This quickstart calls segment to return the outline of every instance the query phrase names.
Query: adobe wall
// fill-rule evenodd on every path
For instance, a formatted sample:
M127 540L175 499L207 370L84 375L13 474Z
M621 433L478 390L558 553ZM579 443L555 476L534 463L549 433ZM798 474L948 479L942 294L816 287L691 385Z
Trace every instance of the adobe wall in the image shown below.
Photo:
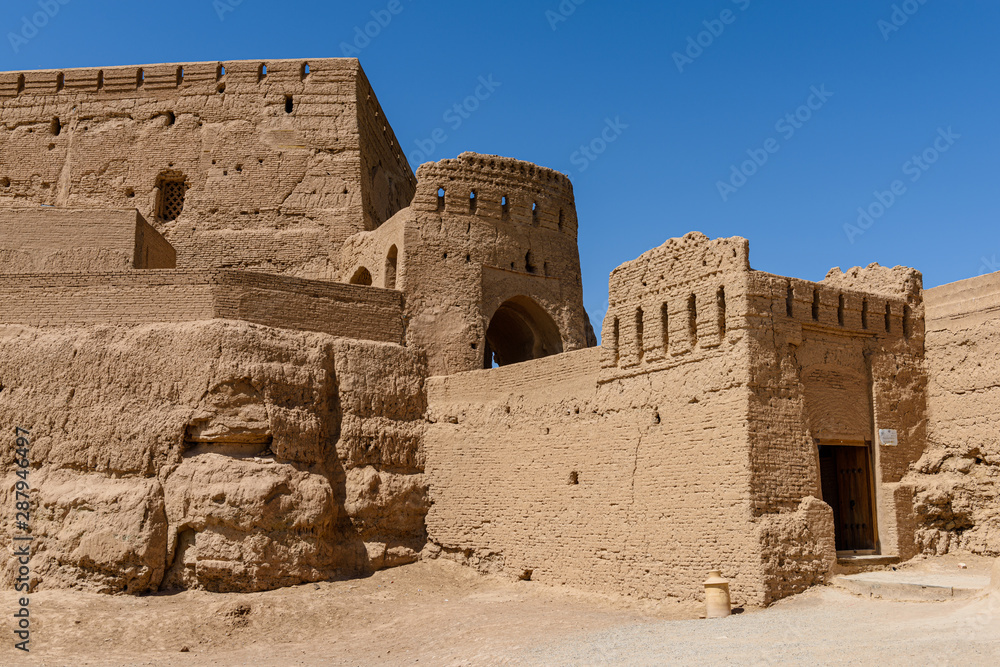
M866 269L853 268L846 275L835 269L819 284L752 271L748 288L749 322L748 339L751 361L750 448L756 515L781 515L795 510L806 496L822 497L817 444L845 441L873 443L877 533L881 553L908 558L915 554L911 486L900 483L907 468L925 451L925 428L923 354L923 311L920 275L909 268L885 269L874 264ZM879 428L898 430L898 446L883 445L877 436ZM767 564L776 583L787 576L780 560Z
M928 449L905 480L916 486L915 508L921 523L917 536L919 545L925 552L942 554L951 551L964 551L993 556L1000 555L1000 510L997 505L1000 482L1000 387L997 358L1000 347L1000 274L995 273L930 289L925 293L927 330L926 355L928 374Z
M122 270L135 269L168 269L176 266L176 255L170 244L133 209L110 210L37 208L0 209L0 274Z
M402 344L404 336L402 296L399 292L238 271L216 270L151 270L114 273L22 274L5 276L0 286L0 324L18 324L41 327L104 325L134 325L161 322L188 322L217 319L239 320L286 329L321 332L340 337Z
M433 504L427 518L429 538L446 555L486 570L550 582L641 597L699 599L707 571L719 567L730 581L737 603L761 605L825 579L832 555L830 508L813 498L805 498L780 519L756 516L750 463L748 409L750 398L746 308L749 267L745 239L710 240L697 233L668 243L617 269L611 276L611 301L602 348L579 351L506 367L430 379L428 386L427 472ZM764 561L781 558L791 585L769 580ZM721 286L725 292L725 310L717 297Z
M0 73L0 202L0 206L48 206L115 209L134 206L177 249L179 268L243 268L307 278L332 280L336 273L339 247L348 236L379 225L411 200L416 181L356 59L319 59L196 63ZM183 177L187 185L183 212L176 220L158 218L159 177Z
M717 386L694 366L598 386L601 350L588 349L492 370L484 370L429 380L430 426L427 433L427 472L432 504L427 519L429 539L447 555L483 570L584 589L647 598L698 599L707 571L720 566L731 581L739 603L760 603L766 598L759 581L755 537L750 522L748 478L745 455L738 444L745 435L745 396L741 391Z
M397 345L339 339L324 334L291 332L238 322L213 322L46 330L0 325L0 421L31 430L32 587L135 593L198 587L216 591L254 591L341 576L360 576L385 567L413 561L423 546L426 500L420 432L423 424L423 365L413 353ZM3 503L13 507L14 471L13 438L4 438L0 460ZM0 517L0 549L10 550L14 515ZM2 561L0 580L12 587L16 560Z
M507 300L518 296L530 297L558 326L563 352L588 346L586 313L583 306L575 203L571 182L562 174L536 165L507 158L466 153L456 159L426 164L418 169L418 185L403 236L409 344L428 351L431 374L442 375L484 367L485 333L496 310Z

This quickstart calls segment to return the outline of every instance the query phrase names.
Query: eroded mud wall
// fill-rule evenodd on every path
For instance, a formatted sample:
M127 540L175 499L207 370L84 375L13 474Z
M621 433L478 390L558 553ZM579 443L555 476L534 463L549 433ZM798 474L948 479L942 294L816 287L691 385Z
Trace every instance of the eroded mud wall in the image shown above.
M138 593L168 588L201 587L219 591L253 591L344 575L355 575L414 559L423 544L424 489L419 435L424 403L421 362L398 345L338 339L322 334L289 332L250 324L218 322L43 330L14 326L0 327L0 423L28 428L32 435L31 462L33 586ZM3 505L13 507L13 436L2 443ZM10 513L2 518L4 550L14 532ZM4 560L2 576L9 583L14 572L11 560Z
M915 508L921 524L917 534L920 547L931 553L966 550L985 555L1000 555L1000 506L997 499L1000 494L1000 364L997 359L1000 348L1000 274L992 274L927 290L926 295L927 314L928 420L928 450L906 479L916 486Z

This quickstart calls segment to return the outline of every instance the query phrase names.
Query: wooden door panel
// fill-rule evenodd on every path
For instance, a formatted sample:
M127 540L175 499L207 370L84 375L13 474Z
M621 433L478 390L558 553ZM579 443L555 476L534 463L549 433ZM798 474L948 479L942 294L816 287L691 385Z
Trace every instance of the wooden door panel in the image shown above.
M871 493L871 473L868 447L836 447L839 512L838 550L875 550L873 511Z

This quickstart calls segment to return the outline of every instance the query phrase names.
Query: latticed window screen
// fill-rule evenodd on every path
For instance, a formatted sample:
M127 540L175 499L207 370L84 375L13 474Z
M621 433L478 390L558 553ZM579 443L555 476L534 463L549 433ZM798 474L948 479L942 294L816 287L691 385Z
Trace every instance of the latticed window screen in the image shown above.
M172 221L177 219L183 210L186 186L183 180L166 180L161 183L160 194L159 218L165 221Z

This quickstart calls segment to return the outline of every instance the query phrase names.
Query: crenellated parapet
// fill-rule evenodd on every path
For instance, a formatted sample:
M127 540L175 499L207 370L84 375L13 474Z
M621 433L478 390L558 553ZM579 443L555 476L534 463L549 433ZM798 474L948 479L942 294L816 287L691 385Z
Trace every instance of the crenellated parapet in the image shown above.
M602 380L654 371L690 361L688 355L707 352L723 345L730 333L749 328L775 329L794 345L803 339L803 328L920 346L924 333L921 274L901 266L890 269L874 265L842 272L836 268L820 283L758 272L749 266L749 242L739 237L712 240L694 231L681 238L675 238L614 270L610 276L609 309L604 322Z
M578 225L572 184L566 176L557 171L514 159L464 152L459 158L422 165L417 172L418 187L413 203L414 210L425 212L443 212L455 215L470 215L493 221L506 221L517 224L563 232L575 238Z
M656 370L684 361L680 356L721 346L726 340L728 332L745 327L740 316L745 310L742 301L750 271L748 241L738 237L711 240L703 234L693 232L681 238L675 238L614 270L610 277L609 308L604 324L603 379Z
M772 319L776 327L790 334L793 341L800 339L802 327L890 340L919 343L924 336L924 315L920 274L910 269L904 269L909 277L894 283L896 290L883 281L864 280L865 269L854 268L846 274L834 269L824 281L818 283L754 271L752 286L752 309ZM880 272L892 271L874 265Z

